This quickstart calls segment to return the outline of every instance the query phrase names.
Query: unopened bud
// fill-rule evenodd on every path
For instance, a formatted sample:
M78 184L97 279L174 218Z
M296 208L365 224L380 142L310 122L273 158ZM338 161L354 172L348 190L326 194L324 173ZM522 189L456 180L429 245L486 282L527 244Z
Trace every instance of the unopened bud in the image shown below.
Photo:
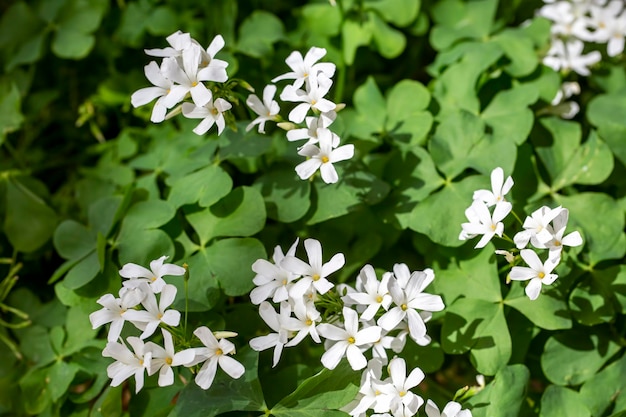
M228 338L235 337L239 334L238 333L230 331L217 331L213 333L216 339Z
M338 103L333 111L338 112L342 110L346 107L346 104L344 103Z
M279 122L281 123L277 123L277 126L282 129L287 131L292 130L297 128L297 127L294 123L290 122Z
M238 81L241 86L252 93L255 93L255 90L247 81L239 79Z

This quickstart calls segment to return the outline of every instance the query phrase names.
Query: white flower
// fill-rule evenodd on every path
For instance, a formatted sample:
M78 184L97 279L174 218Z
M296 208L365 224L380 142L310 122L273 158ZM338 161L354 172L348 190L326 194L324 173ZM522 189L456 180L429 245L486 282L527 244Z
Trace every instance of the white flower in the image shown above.
M227 101L221 98L213 100L210 91L209 92L210 99L205 104L200 107L191 103L183 103L182 111L184 116L188 118L198 118L203 119L192 131L198 135L204 135L215 123L218 129L218 135L220 135L225 127L225 121L223 113L231 109L232 105Z
M429 399L426 404L425 411L428 417L472 417L471 411L467 410L461 410L462 408L461 404L453 401L449 402L440 413L438 408L434 402Z
M471 206L464 212L469 222L462 224L462 230L459 236L459 240L466 240L474 237L478 235L483 235L474 248L483 248L495 235L502 236L504 229L504 225L502 221L506 216L511 211L512 207L511 203L504 201L496 204L493 215L489 211L487 206L482 200L474 200Z
M180 58L176 59L164 59L162 66L163 75L183 87L185 91L190 93L193 101L197 106L202 106L210 100L212 94L201 81L208 81L208 77L199 72L202 52L202 48L194 43L191 43L189 47L183 50Z
M590 74L589 66L593 65L601 60L601 55L599 51L592 51L585 55L582 55L584 44L581 40L571 39L565 42L559 39L554 39L551 48L542 62L556 71L563 70L572 70L581 75L586 76Z
M360 347L377 341L381 336L381 328L377 326L367 327L359 331L358 313L350 308L343 307L344 329L328 323L323 323L317 326L320 335L330 340L335 341L326 351L322 356L321 361L324 366L329 369L334 369L345 355L353 370L364 369L367 365L367 360L361 351Z
M411 371L407 377L406 372L406 363L404 359L399 357L394 357L389 363L388 367L389 377L383 384L373 383L374 387L386 395L390 396L390 402L392 410L400 404L407 405L411 404L411 408L415 408L414 413L423 403L423 399L412 392L410 390L418 385L424 379L425 375L420 368L416 368ZM418 402L416 407L415 401Z
M557 216L553 219L551 231L552 229L554 231L552 239L544 245L549 249L549 259L558 263L563 246L568 246L573 247L581 245L583 243L582 238L579 232L575 231L565 236L564 235L568 220L569 212L567 209L563 208Z
M112 379L111 386L115 387L120 385L125 380L134 375L136 384L135 390L136 394L140 391L144 383L144 371L149 368L151 360L151 352L144 352L144 342L138 338L134 337L128 337L127 341L133 348L134 352L132 352L123 344L116 342L108 342L102 353L103 357L111 357L117 361L107 367L107 376Z
M214 38L206 50L200 48L200 61L199 65L198 78L205 81L226 82L228 78L226 71L228 64L225 60L215 59L215 55L224 47L225 43L222 36L218 34ZM192 43L196 41L192 39Z
M130 310L125 313L126 319L133 322L139 329L144 330L139 338L144 339L152 335L161 322L171 326L178 326L180 319L180 312L172 309L165 311L174 301L177 291L175 286L168 284L163 287L158 304L157 306L156 296L153 292L149 291L147 284L143 283L139 288L147 294L141 302L146 311L134 310Z
M316 328L317 323L321 320L320 313L316 310L313 302L305 302L304 301L295 303L294 308L294 313L296 318L291 317L285 320L285 325L290 331L297 332L296 336L285 345L289 347L297 345L302 339L308 335L317 343L322 343Z
M529 242L537 248L546 248L545 244L549 242L553 237L549 224L564 209L560 206L552 209L546 206L542 206L525 219L523 226L524 230L517 233L513 238L514 241L518 249L524 248Z
M374 358L369 361L366 368L362 374L360 387L357 397L354 402L348 405L345 410L352 416L361 416L369 409L374 409L375 412L381 412L388 411L390 408L388 397L382 393L373 386L372 382L383 383L380 379L382 376L382 367L383 363L378 359Z
M290 272L303 276L291 288L290 295L296 299L301 298L312 286L319 294L323 294L335 286L325 278L345 265L345 259L342 253L335 254L328 263L322 264L322 248L320 242L314 239L306 239L304 243L309 262L309 264L293 256L286 256L279 265Z
M276 91L276 86L270 84L265 87L263 91L263 102L254 94L249 95L245 103L259 116L246 126L246 131L250 130L257 124L259 133L265 133L265 129L264 129L266 121L275 120L280 110L278 103L273 99Z
M118 273L124 278L128 278L130 280L124 282L124 286L132 288L137 286L142 282L147 282L154 293L159 293L166 283L161 277L168 275L175 276L181 276L185 274L185 269L179 266L172 264L164 264L163 261L169 257L163 256L158 259L150 262L150 270L133 263L126 263Z
M170 46L162 49L145 49L144 51L147 55L151 56L160 57L177 57L181 55L183 50L189 47L192 41L189 33L184 33L179 30L174 33L168 36L166 39Z
M294 51L287 57L285 61L292 71L281 75L271 80L274 83L281 80L290 79L294 79L293 88L299 88L304 84L305 80L309 80L310 76L316 77L319 72L323 73L326 77L331 78L334 74L336 66L331 63L316 63L320 59L327 54L325 48L312 47L303 58L300 52Z
M231 378L237 379L244 374L245 370L243 365L228 355L235 352L235 347L233 343L225 339L217 340L211 330L204 326L195 329L194 333L205 346L204 348L195 348L196 358L187 366L192 366L198 363L205 362L195 378L195 381L197 385L206 390L211 386L217 371L218 364Z
M295 123L301 123L305 118L308 111L312 108L321 112L330 112L336 108L336 104L323 97L328 93L332 85L332 80L321 73L319 76L309 75L310 82L307 85L306 91L297 88L291 85L286 86L280 95L281 100L292 102L301 102L289 114L288 119Z
M116 341L120 336L125 320L126 322L125 314L128 310L138 305L144 299L146 294L138 288L131 289L123 287L119 292L120 298L116 298L111 294L105 294L97 300L97 303L103 306L101 310L91 313L89 317L93 330L107 323L111 323L107 339L110 343Z
M331 113L331 118L323 117L316 117L308 116L305 120L307 128L294 129L287 131L287 137L288 141L294 141L307 139L307 144L313 145L319 142L318 133L318 128L327 128L334 120L337 114L333 112ZM339 136L332 132L331 132L333 139L332 144L332 148L336 148L339 144L340 140Z
M249 345L256 351L262 351L274 347L273 360L273 368L278 364L283 348L288 341L290 330L285 326L286 320L291 316L291 308L288 302L282 302L280 306L280 313L278 315L270 303L263 301L259 307L259 314L264 321L270 328L276 332L263 336L256 337L250 340Z
M341 146L333 150L333 133L328 129L323 128L317 130L317 136L319 140L319 147L309 144L303 146L297 154L311 158L296 166L295 171L302 180L310 178L319 168L324 183L336 183L338 180L338 175L333 163L349 159L354 155L354 145L350 144Z
M159 98L154 105L150 120L154 123L162 122L165 118L167 109L171 108L183 100L188 91L180 85L176 85L162 74L163 63L160 69L156 62L153 61L144 67L146 78L155 86L140 89L133 93L131 97L131 103L134 107L138 107L147 104L157 98Z
M412 274L406 288L401 288L395 278L389 281L388 287L395 306L378 319L378 325L387 331L391 330L402 321L405 320L409 326L409 332L412 339L419 343L427 342L430 339L425 339L426 333L425 321L417 311L419 309L428 312L441 311L445 307L440 296L424 293L422 292L434 279L434 273L431 268L423 271L417 271Z
M284 255L280 246L275 246L273 257L274 264L262 259L255 261L252 266L252 270L258 274L254 277L253 282L256 286L250 293L250 297L253 304L258 305L263 301L271 297L275 303L288 300L288 290L291 286L291 282L299 276L287 270L280 265L285 256L295 256L297 245L300 239L296 239L288 251L286 255Z
M553 283L558 278L558 274L551 274L552 270L555 268L556 264L549 259L543 264L537 255L532 249L522 249L519 254L530 267L521 267L517 266L513 267L509 275L511 280L530 280L529 284L526 286L525 291L528 297L532 300L537 299L541 291L542 284L549 285Z
M174 346L171 334L167 330L162 329L164 344L164 348L152 342L146 343L144 350L151 353L152 357L149 369L148 374L152 375L159 371L158 385L162 387L174 384L174 373L172 367L189 364L194 359L195 353L193 349L187 349L177 352L174 351Z
M491 173L491 180L492 190L481 189L474 192L473 196L473 200L480 200L486 203L488 207L495 205L506 200L504 197L510 190L514 183L512 178L510 175L504 182L504 173L502 167L496 167Z
M355 292L345 295L342 299L346 305L355 305L366 307L361 316L361 320L371 320L382 306L386 311L393 300L392 299L387 287L391 274L384 274L380 282L378 281L374 268L370 265L365 265L361 270L357 280L357 288L360 282L363 288L364 292Z

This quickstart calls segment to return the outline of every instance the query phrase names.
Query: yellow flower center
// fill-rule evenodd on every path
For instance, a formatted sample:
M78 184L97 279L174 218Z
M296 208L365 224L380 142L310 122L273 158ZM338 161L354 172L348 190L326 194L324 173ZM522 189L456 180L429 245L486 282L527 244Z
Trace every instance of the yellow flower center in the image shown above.
M165 359L165 363L168 365L171 365L173 361L172 362L172 358L168 357Z
M354 344L355 342L355 338L351 336L352 337L349 337L347 341L351 344Z
M311 324L313 323L312 320L310 318L307 318L306 322L305 322L307 326L313 325Z
M191 83L192 87L194 87L198 85L198 83L199 82L195 81Z
M539 272L537 276L538 276L539 279L543 279L545 277L545 273L543 272Z
M320 275L318 274L314 274L312 277L313 281L318 281L320 279Z
M220 348L219 348L215 350L215 354L218 356L223 355L223 350Z
M408 308L407 304L403 304L400 306L403 311L406 311Z
M379 294L376 298L376 302L378 303L382 303L383 299L384 298L380 295Z
M322 163L328 163L329 161L329 157L324 155L321 159Z
M217 108L213 108L212 107L211 112L213 115L218 115L219 112Z

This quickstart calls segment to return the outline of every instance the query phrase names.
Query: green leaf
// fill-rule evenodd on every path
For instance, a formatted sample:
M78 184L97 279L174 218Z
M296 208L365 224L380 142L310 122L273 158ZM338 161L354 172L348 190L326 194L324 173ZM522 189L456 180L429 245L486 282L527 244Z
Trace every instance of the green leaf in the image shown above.
M442 347L446 353L459 354L470 351L470 358L477 371L486 375L494 375L508 363L512 353L511 340L507 326L502 304L490 302L478 299L464 298L459 298L452 305L447 307L442 329Z
M51 398L54 403L65 394L72 382L76 374L79 370L79 367L73 363L68 363L61 360L55 362L52 366L48 368L48 374L47 381Z
M345 19L341 28L343 57L345 64L349 66L353 64L355 59L357 49L361 46L368 45L372 37L374 30L373 23L371 20L361 21L357 21L350 19Z
M166 36L176 31L180 26L176 12L167 6L159 6L152 10L150 17L146 21L146 28L152 35L159 36Z
M57 215L34 190L46 189L44 185L34 178L9 176L6 185L6 194L4 226L4 231L9 241L15 250L22 252L33 252L47 242L52 236L57 223Z
M224 236L250 236L261 230L266 222L265 205L262 197L257 189L250 187L238 187L211 207L207 209L186 215L187 219L199 236L201 246L206 246L213 238Z
M14 82L9 85L2 83L0 85L0 146L4 141L6 135L17 130L21 127L24 118L21 112L21 98L20 93Z
M586 192L570 196L554 195L555 202L569 209L569 221L568 228L581 230L585 246L589 251L589 259L592 265L602 260L622 258L626 252L626 241L624 237L624 216L616 201L605 193L599 193Z
M261 58L273 54L273 44L278 41L284 39L284 28L281 20L271 13L260 10L256 10L242 22L239 28L239 39L236 46L238 51L256 58Z
M624 164L626 164L626 144L623 140L624 135L626 135L626 122L623 117L624 112L626 112L626 104L623 99L624 89L622 90L602 95L595 96L589 103L587 113L588 120L594 125L598 127L598 134L608 145L616 157Z
M389 186L374 175L364 170L360 170L344 174L339 172L340 181L334 184L326 184L320 181L317 181L313 183L317 198L316 205L311 217L307 220L307 224L314 224L344 215L351 212L359 210L366 204L375 204L383 200L389 191Z
M547 378L552 382L558 385L578 385L590 379L621 347L611 340L608 334L596 328L588 328L584 330L572 330L562 333L558 333L550 337L546 343L541 358L541 366Z
M401 27L405 27L411 24L417 17L420 7L421 0L378 0L376 1L366 1L364 4L366 8L376 10L383 17L385 21L392 23L396 26Z
M159 227L170 221L174 216L176 212L174 207L169 202L161 200L150 200L136 203L127 212L122 224L122 228L135 229L146 229ZM121 236L124 233L120 232Z
M518 78L530 75L537 67L539 63L539 58L536 52L533 40L526 34L524 29L505 29L497 35L493 37L493 41L500 45L506 56L510 59L510 63L504 67L505 71L509 73L512 77Z
M324 368L321 372L307 379L291 394L284 398L270 410L271 414L277 417L283 416L287 417L340 416L345 416L345 412L335 411L346 405L357 396L360 373L353 371L345 360L332 371Z
M370 76L365 83L361 85L356 89L353 97L353 101L357 114L353 121L347 123L349 134L365 140L373 140L378 141L379 139L371 137L376 133L384 131L385 119L387 112L387 105L383 96L378 87L374 78Z
M566 388L553 385L549 385L543 394L541 400L541 408L540 417L591 417L590 413L581 400L579 393Z
M388 59L396 58L398 56L403 52L406 46L406 39L403 33L389 26L380 18L374 13L369 13L368 16L372 23L373 29L373 38L374 44L381 55L382 56Z
M408 227L412 215L411 213L418 203L426 198L435 190L445 184L437 171L430 155L423 147L414 146L406 152L396 152L392 153L385 167L385 173L383 179L392 186L390 195L386 199L384 215L386 219L395 219L399 224L400 228L404 229Z
M540 296L535 300L530 300L523 291L521 286L513 284L512 288L504 302L517 310L529 319L532 323L541 328L548 330L554 330L567 329L572 327L572 322L568 308L562 294L558 294L553 291L549 291L544 290Z
M430 102L430 93L421 83L411 80L400 80L389 92L387 98L386 112L388 116L385 125L385 130L393 135L397 139L410 145L408 148L413 148L415 144L420 144L424 142L431 128L433 120L432 114L428 111L424 111L428 106ZM404 137L408 135L408 140Z
M488 244L485 248L479 251L472 249L459 253L455 256L447 256L442 259L434 256L433 267L436 272L436 278L433 282L434 293L441 294L447 306L461 297L465 297L493 302L498 302L502 300L500 280L497 269L497 265L492 244Z
M211 165L182 177L172 180L168 178L165 183L170 186L171 190L168 196L168 201L177 208L187 204L197 203L203 207L209 207L225 196L231 191L233 184L231 177L220 167L216 165Z
M616 313L615 309L616 305L614 294L615 288L607 282L603 274L594 273L588 276L577 284L569 296L569 305L572 312L572 316L580 323L584 325L591 326L603 323L612 322Z
M275 220L285 223L293 222L303 217L309 209L311 204L310 200L311 186L310 182L299 180L292 169L288 171L283 169L270 172L256 179L253 187L259 191L264 199L268 217Z
M87 256L83 258L69 270L64 279L63 284L66 288L74 290L84 286L90 282L96 277L100 270L100 266L97 253L93 245L92 248Z
M616 409L623 409L623 405L626 401L626 379L623 378L626 373L626 356L622 355L616 362L612 363L586 381L582 386L580 390L580 397L582 401L588 408L593 416L605 415L606 410L614 403L619 402L622 406L616 406Z
M132 262L142 265L146 265L151 261L165 255L172 256L175 252L175 248L171 238L167 233L159 229L136 229L126 228L121 231L114 245L118 250L120 264Z
M59 58L74 59L81 59L86 57L95 44L95 35L87 34L74 30L61 28L56 31L52 44L52 50Z
M54 233L53 240L55 248L61 257L70 260L74 260L82 258L94 249L95 237L93 232L83 225L73 220L65 220L57 227Z
M431 10L432 15L435 25L432 30L430 38L430 42L436 50L440 50L448 48L456 42L463 39L484 39L492 31L493 21L498 4L498 0L477 0L470 2L464 2L460 0L444 0L434 4Z
M447 113L438 126L432 138L429 142L429 151L435 163L440 171L446 174L449 179L452 179L461 173L468 166L466 162L467 156L472 150L484 138L484 123L480 118L464 110L461 110L453 112Z
M230 160L244 158L251 158L259 156L269 152L272 146L272 138L259 134L256 130L247 132L245 131L246 122L238 123L238 130L226 129L219 138L219 159L226 160Z
M108 1L104 0L67 0L58 15L59 18L57 24L61 29L74 31L86 34L91 33L99 27L101 20L108 7Z
M31 368L19 381L19 385L23 395L29 400L24 403L24 408L28 414L37 415L44 411L49 405L51 401L49 384L45 382L48 377L48 368Z
M440 190L432 194L422 201L413 209L408 226L412 230L422 233L434 242L446 246L457 247L465 243L458 239L461 229L461 224L467 221L463 211L471 204L473 193L476 189L488 188L488 180L483 176L469 176L458 182L448 183Z
M509 141L519 145L525 141L529 134L533 125L534 117L533 112L528 107L537 101L539 93L534 85L522 84L508 90L501 91L495 96L481 115L486 124L492 128L494 138L499 141Z
M524 364L516 364L502 368L496 373L491 390L489 394L490 401L485 415L503 417L517 417L523 402L530 375L529 371Z
M302 7L301 11L304 25L307 33L315 33L324 36L334 36L338 34L340 30L341 20L341 13L338 7L335 7L328 3L322 4L308 4Z

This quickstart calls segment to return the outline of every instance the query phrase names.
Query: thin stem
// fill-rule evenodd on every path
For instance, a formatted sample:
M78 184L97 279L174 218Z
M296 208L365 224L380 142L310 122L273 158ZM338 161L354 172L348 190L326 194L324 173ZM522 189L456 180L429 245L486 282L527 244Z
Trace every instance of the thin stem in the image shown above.
M187 340L187 335L188 309L189 311L188 305L189 299L188 294L188 290L189 270L188 266L186 263L182 265L185 270L184 278L185 300L185 308L184 325L183 329L184 335L184 339Z

